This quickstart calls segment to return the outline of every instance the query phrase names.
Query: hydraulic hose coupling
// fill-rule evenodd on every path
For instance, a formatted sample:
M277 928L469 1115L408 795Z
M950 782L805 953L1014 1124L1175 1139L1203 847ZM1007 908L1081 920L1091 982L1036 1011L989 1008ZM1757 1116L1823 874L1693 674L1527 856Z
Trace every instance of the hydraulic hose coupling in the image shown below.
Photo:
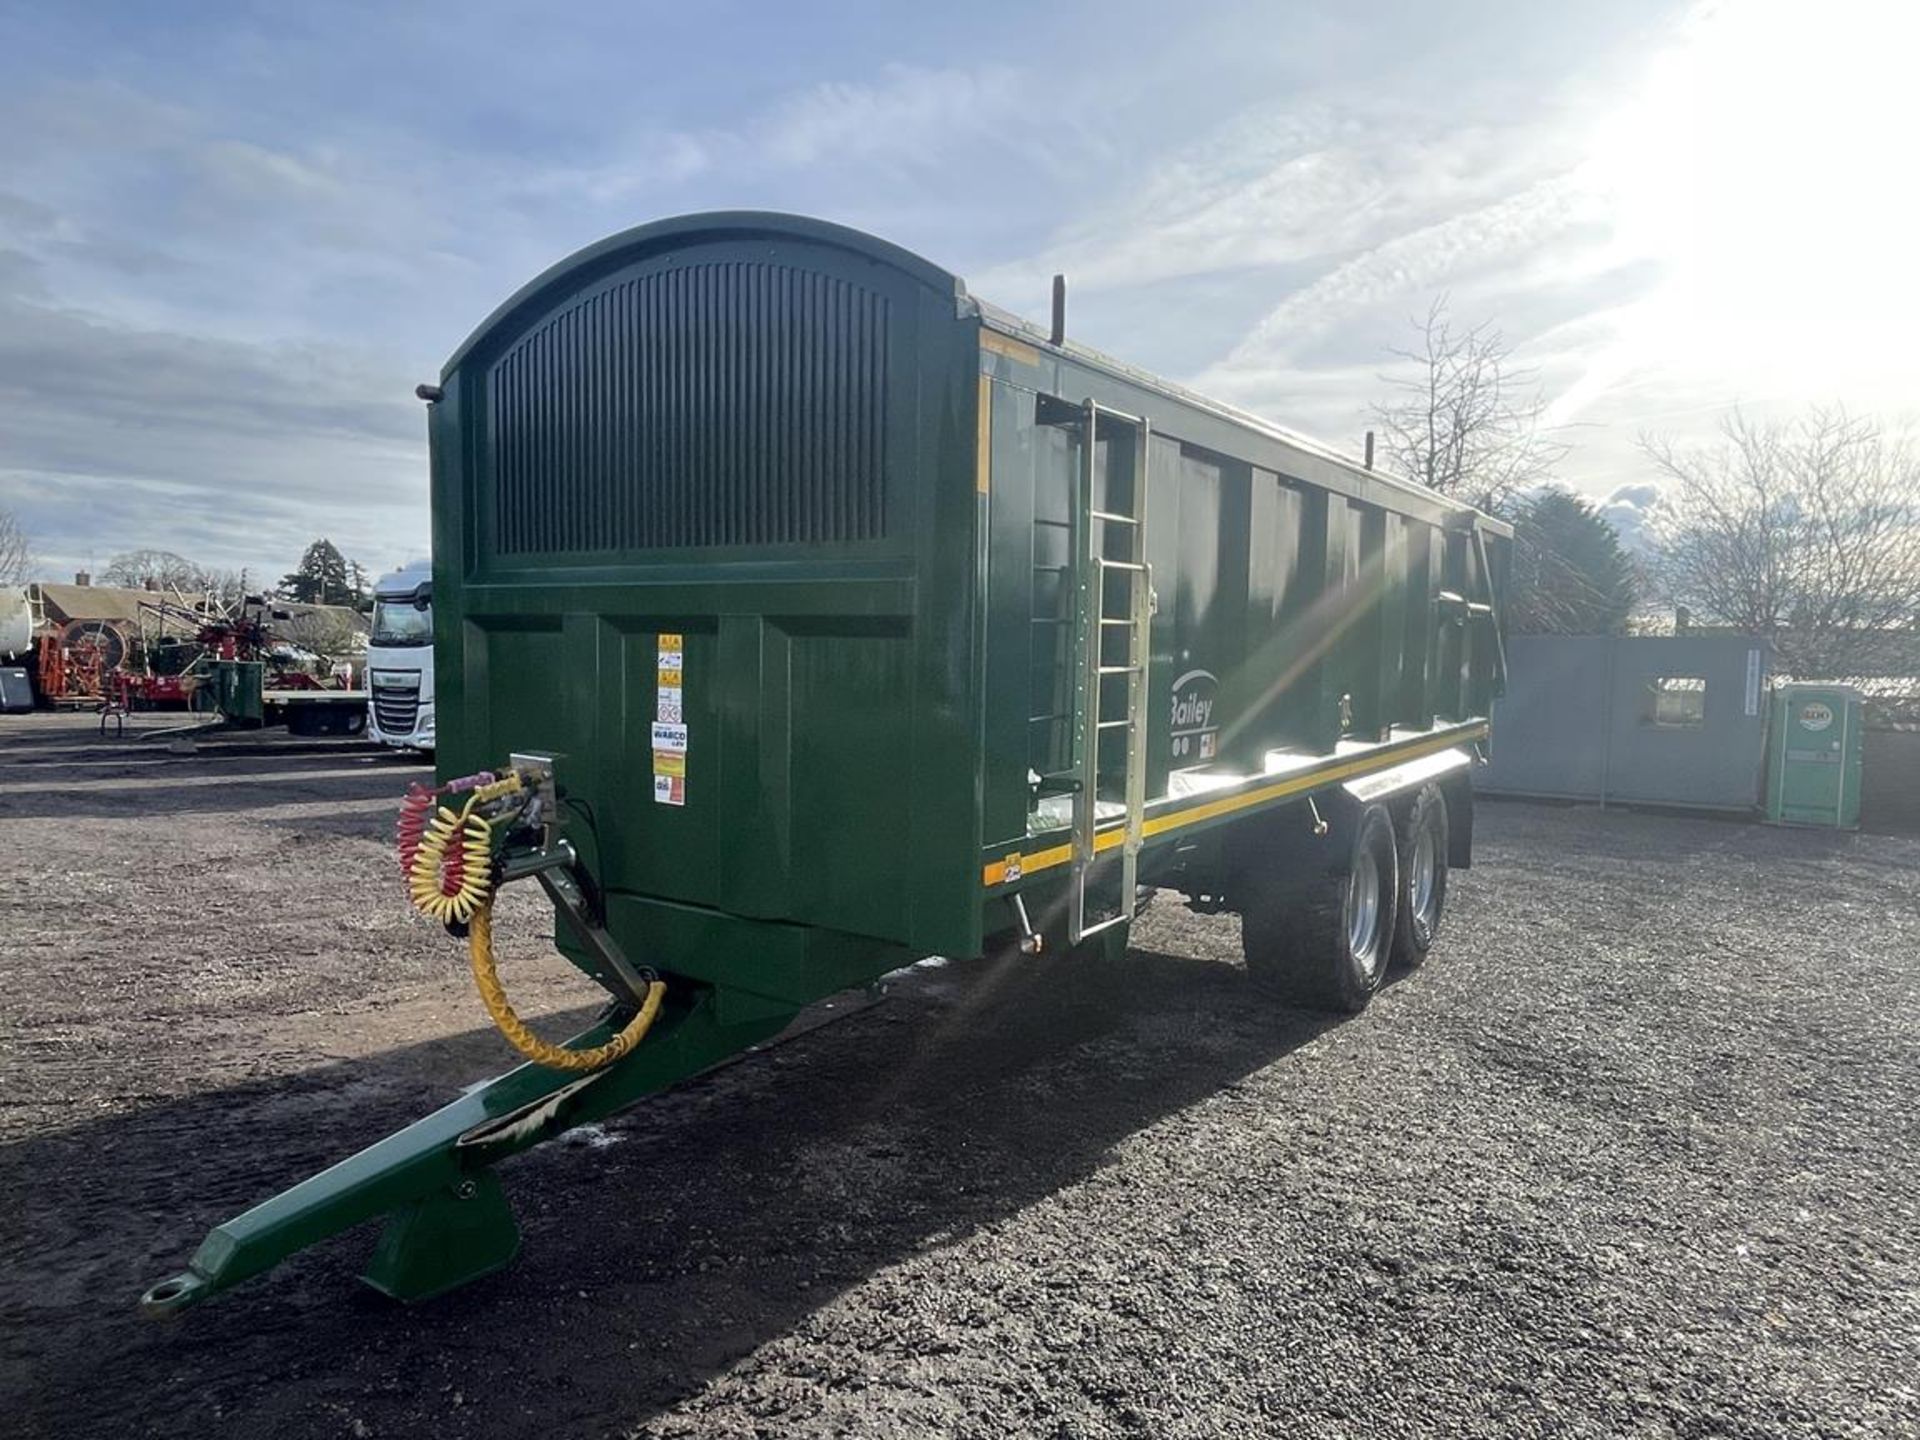
M504 777L485 771L431 790L415 782L403 800L395 830L399 861L411 904L422 913L444 923L466 924L491 895L494 821L502 815L488 815L487 810L509 801L501 812L509 818L519 810L512 802L525 791L520 774L510 770ZM459 810L438 802L462 797Z
M465 926L471 971L483 1005L505 1038L527 1059L541 1066L571 1072L594 1071L624 1058L642 1041L660 1012L667 988L657 977L649 978L635 1010L620 1029L599 1046L575 1049L541 1040L517 1015L500 982L493 953L491 917L494 883L494 837L523 822L531 825L539 812L538 793L551 772L511 770L500 776L486 771L432 789L415 782L402 800L396 827L397 854L411 904L423 914L447 924Z

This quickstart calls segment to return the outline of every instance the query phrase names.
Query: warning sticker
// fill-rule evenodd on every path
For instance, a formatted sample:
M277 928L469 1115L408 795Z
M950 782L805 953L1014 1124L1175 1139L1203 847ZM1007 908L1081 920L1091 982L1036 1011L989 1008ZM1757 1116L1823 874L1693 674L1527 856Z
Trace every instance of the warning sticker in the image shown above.
M685 806L684 782L688 735L683 706L682 675L684 636L678 633L663 632L658 635L656 720L651 729L655 802L677 806Z

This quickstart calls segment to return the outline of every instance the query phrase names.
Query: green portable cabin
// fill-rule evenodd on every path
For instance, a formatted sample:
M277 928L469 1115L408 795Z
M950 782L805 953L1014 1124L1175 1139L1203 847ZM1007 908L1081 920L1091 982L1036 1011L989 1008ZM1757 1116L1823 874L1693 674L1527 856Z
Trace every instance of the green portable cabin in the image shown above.
M1504 672L1498 616L1510 532L1497 521L1018 321L971 298L955 276L873 237L806 219L739 212L674 219L616 236L561 263L509 300L454 354L430 400L438 762L443 782L511 765L542 807L493 852L492 877L539 879L555 903L561 948L612 995L601 1023L572 1042L569 1071L537 1058L214 1230L187 1269L146 1292L150 1311L181 1309L359 1220L388 1216L367 1278L390 1295L422 1299L508 1263L519 1239L493 1164L569 1127L605 1116L776 1032L806 1003L930 953L970 956L1014 938L1038 963L1099 964L1122 947L1142 884L1179 889L1197 909L1238 909L1253 977L1288 1001L1352 1010L1367 1002L1392 955L1416 964L1439 924L1448 867L1468 861L1473 827L1468 769ZM490 920L468 937L487 1003Z
M1779 685L1772 694L1766 816L1771 823L1849 829L1858 828L1863 764L1863 699L1857 687L1821 683L1792 683Z

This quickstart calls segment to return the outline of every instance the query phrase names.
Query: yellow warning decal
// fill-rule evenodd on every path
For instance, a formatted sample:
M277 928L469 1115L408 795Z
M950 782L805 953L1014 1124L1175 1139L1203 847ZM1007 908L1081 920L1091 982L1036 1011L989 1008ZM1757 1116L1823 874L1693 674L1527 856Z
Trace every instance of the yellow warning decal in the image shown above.
M1024 364L1037 366L1041 360L1040 352L1032 346L984 327L980 330L980 342L982 349Z
M992 418L992 379L983 372L978 380L978 402L976 491L983 495L990 492Z

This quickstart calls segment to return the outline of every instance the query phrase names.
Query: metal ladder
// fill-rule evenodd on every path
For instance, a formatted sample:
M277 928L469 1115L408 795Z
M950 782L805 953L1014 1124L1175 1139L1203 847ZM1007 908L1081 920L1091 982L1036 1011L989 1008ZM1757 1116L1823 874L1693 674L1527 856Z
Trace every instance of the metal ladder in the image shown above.
M1080 668L1075 709L1074 752L1080 774L1073 792L1073 867L1069 912L1071 942L1126 924L1132 918L1144 819L1147 681L1153 596L1146 544L1147 485L1151 430L1145 418L1109 409L1089 399L1083 404L1083 441L1077 505L1075 654ZM1098 442L1103 424L1109 433L1109 455L1115 451L1116 430L1131 429L1136 447L1124 507L1116 495L1118 466L1108 464L1106 508L1100 508ZM1097 812L1102 780L1112 775L1101 767L1102 739L1114 732L1124 732L1124 759L1118 785L1125 816L1102 823ZM1095 878L1103 841L1117 829L1120 833L1118 866L1118 883L1109 900ZM1124 676L1126 700L1122 716L1103 711L1107 680ZM1117 576L1126 590L1117 615L1108 615L1108 577ZM1110 548L1122 550L1124 559L1108 554ZM1108 643L1123 636L1123 647ZM1109 543L1123 534L1124 544Z

